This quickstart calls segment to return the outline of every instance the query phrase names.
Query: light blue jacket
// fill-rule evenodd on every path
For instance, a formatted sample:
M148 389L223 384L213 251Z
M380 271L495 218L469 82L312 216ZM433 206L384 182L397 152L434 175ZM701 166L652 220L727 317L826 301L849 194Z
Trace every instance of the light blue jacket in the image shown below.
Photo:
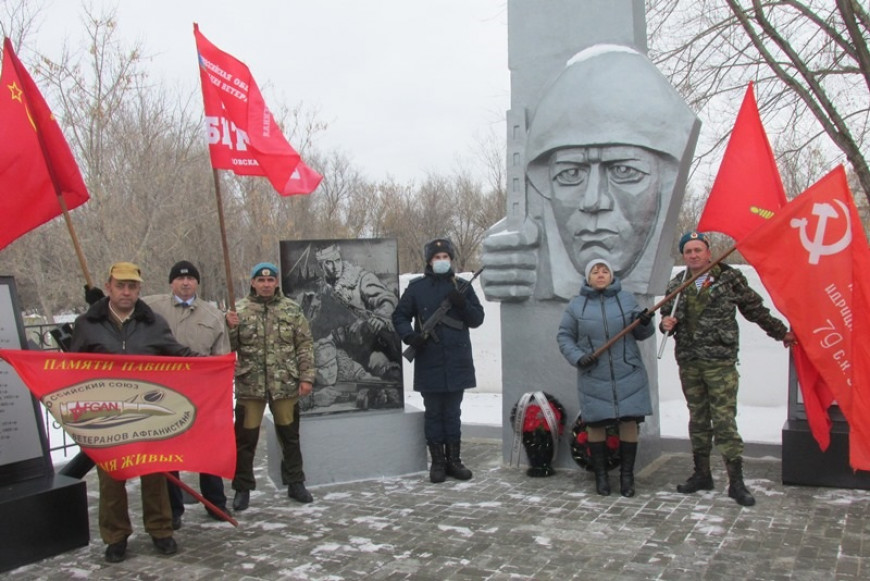
M578 369L577 384L581 415L585 421L590 422L627 417L652 415L652 410L647 373L636 341L648 338L654 334L654 324L645 325L640 324L600 355L596 364L586 369ZM592 353L632 322L642 310L632 294L621 290L620 279L615 279L605 290L599 291L584 283L579 295L570 300L561 321L557 337L560 350L569 363L575 367L584 355Z

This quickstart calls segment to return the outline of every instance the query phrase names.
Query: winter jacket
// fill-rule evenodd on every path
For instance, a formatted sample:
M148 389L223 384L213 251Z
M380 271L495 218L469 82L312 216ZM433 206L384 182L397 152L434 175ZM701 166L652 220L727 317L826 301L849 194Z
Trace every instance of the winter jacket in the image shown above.
M241 323L230 331L230 340L232 348L237 351L235 378L236 397L240 399L279 399L298 398L299 382L314 383L315 373L313 341L309 325L300 306L294 301L280 294L266 298L252 294L238 302L236 309Z
M652 414L648 376L636 341L649 338L655 333L652 321L647 325L639 324L600 355L596 363L587 369L578 369L577 384L581 415L585 421L591 422ZM618 278L601 292L584 283L579 295L570 301L562 317L557 336L560 351L571 365L576 366L583 356L592 353L631 323L641 310L632 294L622 290Z
M120 329L110 317L108 298L103 298L92 305L87 312L76 319L70 350L74 352L145 355L191 356L199 355L175 339L166 320L154 313L150 307L142 300L137 300L133 312Z
M445 392L458 391L477 386L469 329L479 327L484 321L484 309L470 284L464 291L465 305L461 308L452 305L446 315L461 324L459 329L443 324L437 325L434 330L434 337L430 337L423 346L416 351L414 371L414 390L421 392ZM395 330L407 345L415 333L419 333L425 321L436 311L452 289L457 288L463 281L455 277L452 271L444 275L436 275L428 265L424 276L410 282L392 315Z
M222 355L230 352L230 345L224 316L218 308L197 297L189 307L181 306L172 294L164 294L144 297L144 301L151 307L153 311L163 317L170 326L176 339L183 344L188 346L198 352L210 355Z
M699 292L694 284L683 290L674 316L679 322L674 329L675 357L679 364L694 360L713 360L736 363L739 347L739 334L736 312L737 308L748 321L756 323L771 337L779 341L783 340L789 329L764 306L762 297L752 290L742 272L726 264L720 264L712 268L703 287ZM668 295L683 282L683 271L669 282L667 291ZM673 300L661 307L662 316L670 316L673 310Z

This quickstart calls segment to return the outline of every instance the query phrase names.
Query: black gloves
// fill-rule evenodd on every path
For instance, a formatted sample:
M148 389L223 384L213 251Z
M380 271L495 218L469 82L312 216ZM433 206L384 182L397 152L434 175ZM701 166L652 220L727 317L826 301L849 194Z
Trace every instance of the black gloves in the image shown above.
M580 369L587 369L593 367L597 362L597 358L590 354L588 354L581 357L577 364Z
M652 321L654 317L655 313L653 312L649 312L649 310L645 308L644 310L637 314L636 319L638 319L643 326L649 325Z
M418 350L426 343L426 339L422 334L414 332L405 341L408 345L412 347L416 350Z
M455 307L460 308L464 308L466 302L466 298L455 288L450 290L447 296L449 300Z
M85 295L85 299L88 305L92 305L104 298L105 294L100 288L96 287L90 287L86 284L84 285Z

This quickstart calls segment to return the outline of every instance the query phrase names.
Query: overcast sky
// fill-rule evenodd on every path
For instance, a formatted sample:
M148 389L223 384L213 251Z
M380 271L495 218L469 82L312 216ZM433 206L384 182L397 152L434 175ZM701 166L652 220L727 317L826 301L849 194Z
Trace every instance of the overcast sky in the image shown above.
M423 179L427 172L450 172L459 156L471 156L477 141L492 131L502 139L504 114L509 107L509 72L507 66L507 0L184 0L91 0L96 8L116 6L120 37L131 43L142 42L145 54L155 56L148 69L151 77L199 91L199 81L193 33L193 22L212 43L247 64L272 109L299 104L318 112L319 119L329 123L329 130L316 140L319 147L344 151L369 178ZM60 55L61 40L80 41L84 28L80 0L49 1L35 49L53 58Z

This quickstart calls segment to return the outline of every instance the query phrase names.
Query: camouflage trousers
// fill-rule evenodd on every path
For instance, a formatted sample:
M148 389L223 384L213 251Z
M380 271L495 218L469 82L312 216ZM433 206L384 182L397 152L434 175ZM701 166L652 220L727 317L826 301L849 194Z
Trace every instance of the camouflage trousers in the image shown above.
M732 460L742 455L744 448L743 440L739 434L736 421L738 384L739 375L733 362L690 361L679 364L679 373L683 391L689 411L689 433L693 454L709 456L714 443L726 460Z

